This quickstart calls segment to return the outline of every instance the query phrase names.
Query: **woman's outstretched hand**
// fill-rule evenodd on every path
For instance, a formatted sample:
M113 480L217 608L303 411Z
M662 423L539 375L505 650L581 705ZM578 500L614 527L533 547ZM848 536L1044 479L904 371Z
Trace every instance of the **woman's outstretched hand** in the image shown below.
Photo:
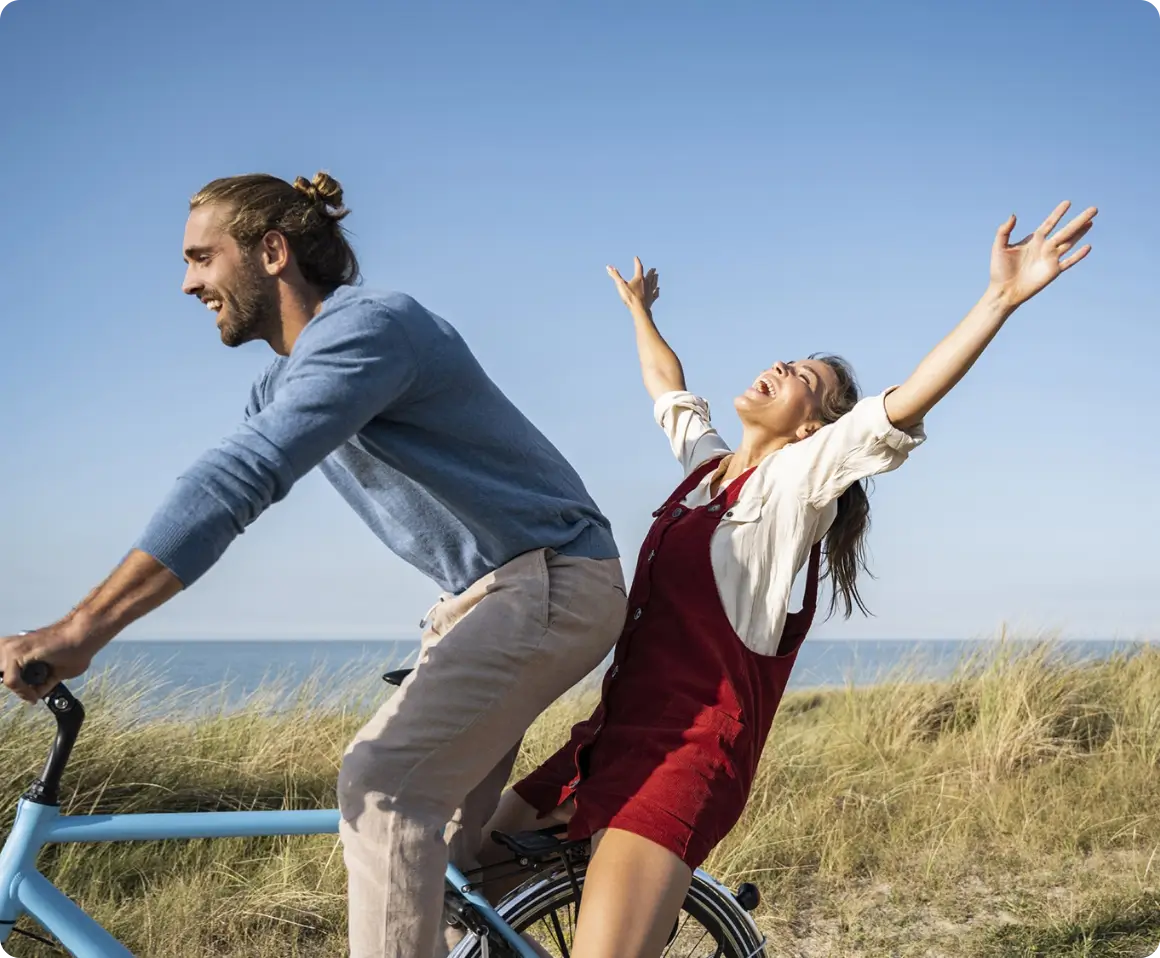
M651 268L646 275L639 257L634 257L634 275L627 282L612 265L605 267L613 280L619 295L632 315L644 384L654 402L664 393L685 390L684 374L679 359L656 328L651 313L651 306L660 295L656 270Z
M614 266L606 266L607 270L614 282L621 299L629 309L639 308L648 311L659 296L658 276L655 269L650 269L646 275L639 257L634 257L634 273L631 279L626 282Z
M1054 234L1050 235L1070 207L1070 201L1063 201L1035 231L1013 245L1009 241L1017 219L1014 214L998 228L993 247L990 270L992 287L1002 292L1011 307L1016 307L1030 299L1053 281L1063 272L1082 260L1092 250L1089 244L1072 252L1079 241L1091 228L1098 209L1089 207Z
M886 413L891 422L902 430L917 425L936 404L956 385L973 365L1015 309L1042 290L1064 271L1075 265L1090 252L1090 246L1074 248L1091 227L1097 210L1091 206L1051 236L1053 231L1071 205L1063 201L1034 232L1013 245L1009 240L1016 221L1014 214L998 229L992 250L990 287L962 321L931 350L905 382L886 396Z

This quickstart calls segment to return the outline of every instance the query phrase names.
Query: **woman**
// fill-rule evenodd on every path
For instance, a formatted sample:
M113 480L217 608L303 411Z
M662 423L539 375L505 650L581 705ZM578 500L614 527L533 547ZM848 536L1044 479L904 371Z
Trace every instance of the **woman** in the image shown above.
M869 512L862 480L897 468L924 438L923 418L969 369L1013 311L1086 256L1090 245L1071 252L1090 228L1097 210L1089 208L1051 236L1070 204L1063 202L1031 236L1011 245L1014 214L999 228L992 247L989 287L981 300L900 386L860 401L851 371L839 358L824 356L770 366L733 402L744 428L740 445L732 452L713 428L705 400L686 390L681 364L653 325L650 308L658 295L655 270L644 275L639 258L627 283L613 267L608 270L634 319L644 382L686 477L662 505L641 550L630 595L629 612L594 715L574 727L569 743L506 793L488 831L541 827L545 818L570 821L570 838L593 837L593 851L572 952L573 958L650 958L660 954L686 894L692 872L735 824L745 806L766 738L799 648L813 618L823 551L835 603L863 608L856 584ZM805 600L800 611L789 611L792 583L805 566Z

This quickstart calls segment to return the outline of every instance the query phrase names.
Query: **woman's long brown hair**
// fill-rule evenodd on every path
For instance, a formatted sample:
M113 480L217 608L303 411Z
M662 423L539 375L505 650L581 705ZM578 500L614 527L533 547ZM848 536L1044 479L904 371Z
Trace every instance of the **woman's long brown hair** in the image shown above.
M850 485L837 500L837 515L825 538L826 573L824 577L831 579L832 593L828 616L832 615L840 598L844 607L844 617L849 619L855 605L865 614L870 614L858 591L856 580L860 569L869 572L866 562L865 539L870 523L869 501L864 481L860 480ZM859 389L852 367L840 356L815 354L809 358L826 363L837 376L838 387L825 392L822 401L822 420L829 425L851 410L859 399Z

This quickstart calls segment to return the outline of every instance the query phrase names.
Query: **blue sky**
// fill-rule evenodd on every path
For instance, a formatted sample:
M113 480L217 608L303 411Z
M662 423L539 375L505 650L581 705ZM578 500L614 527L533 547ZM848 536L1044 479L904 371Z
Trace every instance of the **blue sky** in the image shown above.
M728 440L739 436L730 401L770 362L824 349L847 356L868 392L901 381L983 292L993 229L1013 210L1029 231L1062 199L1101 207L1088 260L1015 315L967 379L928 418L929 443L873 490L872 571L863 591L875 617L834 618L814 630L827 637L968 637L993 634L1002 621L1025 633L1056 629L1071 637L1156 637L1160 629L1156 417L1160 270L1155 269L1160 15L1146 0L995 0L586 4L306 2L15 2L0 17L3 350L0 355L0 631L37 626L62 615L120 559L183 466L236 425L251 381L271 356L263 343L226 350L203 307L180 294L182 233L190 194L217 175L267 170L289 179L325 168L342 182L367 285L407 290L460 328L498 383L573 461L612 522L629 568L653 510L679 479L639 379L629 320L603 270L609 261L627 271L634 253L662 272L657 321L684 361L690 387L706 395ZM315 474L250 528L201 582L125 635L141 637L410 637L437 589L383 548Z

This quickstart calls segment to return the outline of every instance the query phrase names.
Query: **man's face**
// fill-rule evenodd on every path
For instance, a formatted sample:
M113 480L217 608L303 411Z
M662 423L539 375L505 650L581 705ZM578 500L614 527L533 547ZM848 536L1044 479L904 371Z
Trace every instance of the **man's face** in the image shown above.
M256 339L267 339L278 320L276 279L263 268L260 246L252 251L243 250L224 229L225 211L215 204L195 208L188 217L183 244L187 269L182 288L184 293L195 296L217 315L216 323L223 343L231 348Z

